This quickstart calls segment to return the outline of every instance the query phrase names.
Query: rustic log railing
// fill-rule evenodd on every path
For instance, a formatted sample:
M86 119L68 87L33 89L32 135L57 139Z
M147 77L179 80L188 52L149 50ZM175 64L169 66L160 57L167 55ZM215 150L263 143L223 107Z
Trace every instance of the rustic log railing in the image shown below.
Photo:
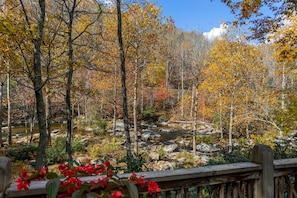
M217 198L283 198L297 198L297 158L290 159L274 160L272 151L270 147L263 145L257 145L253 148L251 162L238 163L218 165L195 168L174 170L170 171L148 172L142 172L137 175L143 175L145 179L149 179L157 182L163 191L156 196L169 198L174 197L178 198L182 197L186 198L191 197L206 198L210 197ZM11 175L10 162L7 158L0 157L0 198L27 197L45 197L45 181L33 182L29 190L17 191L15 183L9 183ZM83 180L86 181L95 180L95 177L84 177ZM141 195L147 189L139 189ZM123 174L119 177L127 177L128 175Z

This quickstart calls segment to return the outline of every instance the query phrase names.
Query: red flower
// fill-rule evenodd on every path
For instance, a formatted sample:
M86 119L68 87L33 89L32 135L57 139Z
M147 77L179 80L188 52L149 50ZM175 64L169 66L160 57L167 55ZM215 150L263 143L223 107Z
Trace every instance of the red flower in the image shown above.
M106 175L107 175L108 178L111 178L113 176L113 172L110 168L110 170L108 170Z
M22 169L20 169L22 179L23 178L28 178L28 173Z
M102 189L103 196L108 195L108 197L117 198L124 197L121 191L111 191L115 188L109 188L110 179L114 177L115 180L119 178L113 176L116 176L116 172L112 166L111 166L109 161L106 161L102 164L94 166L89 164L89 165L77 167L69 167L63 163L58 166L59 171L64 175L65 179L60 183L59 190L58 198L64 198L71 197L74 192L81 189L87 192L92 192L93 185L98 188ZM47 170L45 166L44 168L29 175L27 172L21 169L20 172L20 178L16 179L17 185L17 190L28 190L32 180L41 180L48 179ZM134 173L129 177L130 181L140 186L140 187L147 186L148 188L148 194L151 195L156 192L160 192L160 189L157 183L150 181L144 182L144 176L138 176ZM91 181L86 185L82 184L84 183L77 177L85 176L88 175L100 175L96 181ZM105 174L107 176L101 176L101 174ZM121 183L119 187L120 189L121 185Z
M112 194L112 198L119 198L123 195L121 191L114 191Z
M71 177L67 179L60 183L60 189L65 189L65 193L69 196L71 197L72 193L76 191L77 190L79 190L82 183L82 182L79 178L75 177Z
M58 168L61 173L67 169L67 166L64 164L60 164L59 163Z
M138 176L134 173L132 173L132 174L129 179L131 180L129 181L135 182L133 183L140 185L138 186L143 187L145 184L144 180L144 176L136 177Z
M148 194L151 195L156 192L160 192L160 189L157 183L152 181L147 181L146 184L148 187Z
M40 170L40 174L43 176L45 176L47 172L47 171L46 167L44 167Z
M107 160L102 163L106 166L110 166L110 162Z
M17 185L17 190L23 190L21 189L28 190L29 189L30 183L29 181L25 180L22 179L22 178L18 178L16 179Z

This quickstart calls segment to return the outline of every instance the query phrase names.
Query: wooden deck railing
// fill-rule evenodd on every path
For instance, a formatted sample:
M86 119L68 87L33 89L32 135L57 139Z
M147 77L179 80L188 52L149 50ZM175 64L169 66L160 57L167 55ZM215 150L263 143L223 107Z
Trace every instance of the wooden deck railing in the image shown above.
M297 178L297 158L278 160L274 160L272 151L270 147L263 145L257 145L253 148L251 162L238 163L218 165L195 168L174 170L170 171L148 172L137 173L143 175L145 179L149 179L157 182L163 191L156 197L185 197L183 198L191 197L206 198L210 197L219 198L283 198L297 198L297 182L295 182ZM32 183L30 189L26 191L17 191L15 183L9 184L10 174L10 161L6 158L0 158L0 177L5 180L0 179L0 192L2 192L2 197L45 197L45 181ZM85 181L95 180L95 177L83 177ZM139 189L139 193L143 193L145 189ZM121 177L128 177L124 173Z

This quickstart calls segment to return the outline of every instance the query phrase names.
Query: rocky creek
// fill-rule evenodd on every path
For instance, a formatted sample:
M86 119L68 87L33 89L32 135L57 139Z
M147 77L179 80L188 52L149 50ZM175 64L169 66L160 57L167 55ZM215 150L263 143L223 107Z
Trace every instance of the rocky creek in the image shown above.
M141 129L138 133L138 143L139 149L146 153L148 159L148 163L145 165L151 170L171 170L178 167L182 167L186 164L196 165L197 164L206 163L211 155L215 154L218 150L215 144L208 144L200 142L197 144L196 149L197 155L193 157L192 150L192 142L193 134L191 128L193 124L186 122L163 122L158 125L152 124L147 125L145 124L140 127ZM25 127L21 126L17 126L12 128L13 139L16 144L23 144L27 143L30 137ZM218 131L209 125L203 123L198 129L197 133L201 136L218 136ZM52 139L66 135L59 131L65 130L65 126L60 124L54 124L52 130ZM118 121L116 127L116 131L115 135L118 137L124 137L124 124L120 121ZM38 128L35 127L33 131L33 140L37 142L39 137ZM93 137L89 135L80 141L86 142ZM88 156L78 156L76 161L82 161L83 158L88 158ZM4 141L7 137L7 133L4 133ZM91 131L96 129L88 128L87 131ZM94 162L98 159L91 159L89 160ZM114 135L113 132L109 131L110 135ZM133 136L133 132L131 132L131 136Z

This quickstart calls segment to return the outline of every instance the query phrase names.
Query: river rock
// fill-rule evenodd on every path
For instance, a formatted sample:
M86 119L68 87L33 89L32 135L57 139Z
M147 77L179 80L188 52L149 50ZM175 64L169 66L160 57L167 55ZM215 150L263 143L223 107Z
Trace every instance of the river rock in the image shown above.
M85 130L86 131L90 132L93 131L94 131L94 129L90 127L86 127Z
M164 145L163 150L165 152L170 153L174 151L178 148L178 145L174 143L175 144Z
M124 122L122 120L118 120L117 119L116 124L115 130L118 131L124 131Z
M168 132L172 132L175 131L171 128L163 128L159 131L170 133Z
M139 141L138 144L139 147L142 148L147 146L146 142L142 141Z
M208 153L214 152L220 150L216 148L212 145L211 145L204 143L200 143L202 144L198 144L196 147L196 150L201 152Z
M83 156L79 157L77 157L75 161L81 165L85 165L91 163L91 158Z
M57 129L51 131L51 135L57 135L60 131Z
M168 122L160 122L159 124L162 126L168 126Z
M153 151L149 153L149 158L153 160L159 160L160 159L160 155L156 152Z
M153 169L157 169L154 171L161 171L170 170L174 170L176 166L176 162L162 161L157 161L155 165L154 166L155 168Z
M159 138L162 136L157 132L147 130L141 135L141 139L144 141L147 141L152 140L158 138Z

